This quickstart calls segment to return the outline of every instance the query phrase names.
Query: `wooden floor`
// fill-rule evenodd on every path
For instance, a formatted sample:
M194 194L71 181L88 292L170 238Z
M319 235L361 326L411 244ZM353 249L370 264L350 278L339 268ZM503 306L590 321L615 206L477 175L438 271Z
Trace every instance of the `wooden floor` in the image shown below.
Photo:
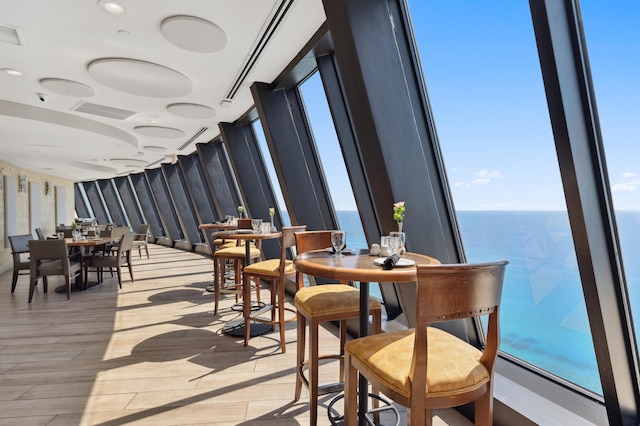
M32 303L28 304L28 276L20 276L15 294L10 293L11 271L0 275L0 425L116 425L133 424L156 425L309 425L307 394L294 403L295 323L290 323L287 332L287 354L280 354L276 333L253 338L246 348L241 339L222 334L222 325L240 314L231 310L233 296L226 295L217 317L213 315L213 294L204 290L211 283L212 261L207 257L150 244L150 260L134 258L134 282L124 273L122 289L118 289L117 280L108 276L103 285L85 292L72 293L70 301L53 290L62 282L50 278L48 294L43 294L42 283L37 288ZM466 425L471 424L454 410L441 410L434 421L436 425ZM321 349L337 344L333 328L323 330ZM337 378L336 362L322 367L321 377ZM321 399L319 425L329 425L325 410L331 398Z

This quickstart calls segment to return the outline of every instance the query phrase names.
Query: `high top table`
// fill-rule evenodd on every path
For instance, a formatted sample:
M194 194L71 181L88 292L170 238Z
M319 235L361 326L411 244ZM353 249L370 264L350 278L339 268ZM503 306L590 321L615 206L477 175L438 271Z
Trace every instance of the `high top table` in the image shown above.
M360 299L359 330L360 336L369 336L369 282L385 282L408 283L417 281L417 269L415 264L440 264L438 260L429 256L408 252L400 258L416 262L410 266L397 266L390 270L386 270L373 263L377 256L370 256L368 250L357 251L353 254L346 254L342 257L334 257L327 249L300 254L293 260L297 270L308 275L342 281L356 281L360 283ZM368 410L368 404L367 397L362 397L368 390L368 380L360 374L359 379L359 424L363 426L367 425L365 414Z
M65 238L68 247L93 247L94 249L97 247L116 242L117 240L110 237L102 237L98 238L86 237L84 239L76 240L72 238ZM71 291L83 291L97 286L101 284L101 282L96 282L91 285L83 280L83 285L80 286L77 279L71 287ZM66 293L66 288L64 285L56 288L55 293ZM84 272L84 257L80 253L81 268L83 274Z
M237 240L244 240L245 244L245 265L250 265L250 241L255 240L259 248L261 240L280 238L283 234L280 232L257 233L252 230L244 229L237 229L228 231L215 232L211 234L212 238L227 238ZM229 321L223 328L223 332L238 337L244 337L244 316ZM255 336L266 333L272 328L267 324L263 324L251 323L250 330L251 336ZM249 286L243 283L243 304L251 299L251 292Z

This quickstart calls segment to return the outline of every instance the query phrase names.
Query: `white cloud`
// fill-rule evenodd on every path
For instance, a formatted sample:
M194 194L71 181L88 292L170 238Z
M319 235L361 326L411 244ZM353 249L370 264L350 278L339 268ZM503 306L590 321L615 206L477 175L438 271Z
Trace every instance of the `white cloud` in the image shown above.
M468 183L461 181L459 181L454 184L454 187L459 188L466 188L470 186Z
M501 178L501 173L496 170L490 170L485 168L480 170L475 173L476 178L471 182L474 184L485 184L491 182L492 180Z
M625 192L634 191L638 188L635 184L627 183L621 183L613 186L612 189L613 192Z
M477 178L472 181L473 184L485 184L490 182L491 180L488 178Z
M636 174L632 172L624 172L622 176L625 178L632 178L636 176Z

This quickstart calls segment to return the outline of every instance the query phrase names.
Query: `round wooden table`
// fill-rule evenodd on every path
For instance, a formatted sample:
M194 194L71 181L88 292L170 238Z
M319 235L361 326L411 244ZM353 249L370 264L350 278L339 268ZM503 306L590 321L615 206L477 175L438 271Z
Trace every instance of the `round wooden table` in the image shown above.
M212 238L226 238L245 241L245 265L249 265L251 260L250 257L250 241L256 241L256 244L259 248L261 240L280 238L283 234L280 232L256 233L252 230L244 229L236 229L236 230L216 232L212 233ZM228 334L238 337L244 337L244 314L243 316L232 320L226 323L223 327L223 331ZM271 330L271 326L267 324L255 323L250 323L250 335L255 336L263 334ZM244 301L250 300L251 296L250 286L243 284L243 312L244 310Z
M415 264L440 264L438 260L432 257L415 253L408 252L400 257L416 263L410 266L397 266L390 270L386 270L373 263L379 256L370 256L368 250L353 251L353 254L346 254L342 257L334 257L332 253L326 250L307 252L295 257L294 263L297 270L308 275L342 281L358 281L360 285L360 301L359 332L361 337L369 334L369 282L390 282L405 283L417 281L417 270ZM367 398L359 398L359 423L363 425L367 424L364 416L368 409L368 403ZM359 389L368 389L368 383L366 377L359 375Z

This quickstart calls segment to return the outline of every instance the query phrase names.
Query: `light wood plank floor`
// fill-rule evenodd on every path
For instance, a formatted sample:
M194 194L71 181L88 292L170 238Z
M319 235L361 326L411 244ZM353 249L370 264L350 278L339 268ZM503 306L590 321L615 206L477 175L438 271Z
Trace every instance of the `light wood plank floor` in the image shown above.
M276 333L253 338L246 348L241 340L221 333L222 325L240 314L231 310L233 296L225 295L218 316L213 316L213 294L204 290L211 282L212 262L208 257L150 244L150 259L134 257L134 283L130 281L128 272L124 272L122 289L118 290L117 279L107 275L104 285L85 292L73 293L69 302L64 294L55 293L54 288L63 282L57 278L50 279L48 295L43 294L42 283L38 285L32 304L28 304L28 276L19 277L16 293L10 294L11 271L0 275L0 425L170 425L309 425L307 394L294 403L295 323L290 323L287 329L287 353L280 354ZM452 409L437 412L436 425L469 425L468 421ZM334 328L323 329L321 348L338 347ZM337 362L322 367L321 377L337 378ZM319 425L330 424L325 414L330 397L321 400Z

